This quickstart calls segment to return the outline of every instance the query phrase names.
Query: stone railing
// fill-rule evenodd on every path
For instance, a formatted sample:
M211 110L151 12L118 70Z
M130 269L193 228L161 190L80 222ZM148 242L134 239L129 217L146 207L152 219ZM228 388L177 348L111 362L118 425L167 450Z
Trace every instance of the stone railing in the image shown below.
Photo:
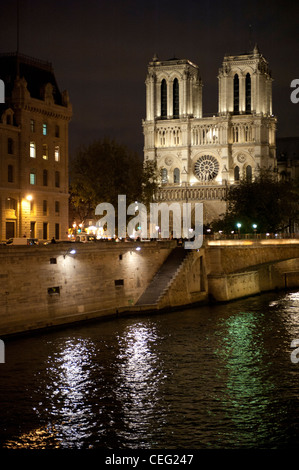
M221 200L225 198L227 190L227 186L223 185L215 186L217 185L206 185L198 187L192 187L170 186L163 187L158 189L155 196L155 202L172 201L182 201L187 202L193 200Z

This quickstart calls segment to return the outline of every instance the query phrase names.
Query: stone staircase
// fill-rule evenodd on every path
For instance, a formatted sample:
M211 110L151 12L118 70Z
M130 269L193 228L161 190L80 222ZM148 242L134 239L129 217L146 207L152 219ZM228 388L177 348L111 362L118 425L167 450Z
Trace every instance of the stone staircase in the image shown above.
M137 301L135 306L144 306L146 305L157 306L159 301L163 295L167 290L170 284L175 277L188 253L188 250L184 249L184 247L175 247L158 271L147 288Z

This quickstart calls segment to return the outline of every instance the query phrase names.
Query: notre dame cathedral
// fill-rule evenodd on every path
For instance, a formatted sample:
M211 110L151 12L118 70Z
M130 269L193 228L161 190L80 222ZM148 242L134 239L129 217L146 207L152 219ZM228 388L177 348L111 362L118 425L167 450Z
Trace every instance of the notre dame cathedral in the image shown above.
M204 223L208 223L225 212L226 204L223 199L229 186L237 183L242 179L253 180L262 168L276 172L276 119L272 113L272 78L267 62L256 46L252 52L233 56L226 54L218 75L218 112L213 115L205 116L202 109L202 83L199 67L189 60L176 58L161 61L156 57L149 63L146 81L146 117L143 122L144 140L144 160L156 160L161 177L161 184L156 195L156 202L204 202Z

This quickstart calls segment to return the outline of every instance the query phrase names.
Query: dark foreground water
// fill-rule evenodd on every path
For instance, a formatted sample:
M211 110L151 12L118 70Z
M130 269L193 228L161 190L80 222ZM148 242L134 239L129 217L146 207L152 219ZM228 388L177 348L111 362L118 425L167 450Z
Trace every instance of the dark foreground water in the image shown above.
M299 364L291 361L291 342L299 336L299 293L278 294L274 293L222 305L210 306L161 315L118 319L6 341L6 364L0 364L1 389L0 394L0 447L83 449L91 448L122 449L185 449L289 448L299 446Z

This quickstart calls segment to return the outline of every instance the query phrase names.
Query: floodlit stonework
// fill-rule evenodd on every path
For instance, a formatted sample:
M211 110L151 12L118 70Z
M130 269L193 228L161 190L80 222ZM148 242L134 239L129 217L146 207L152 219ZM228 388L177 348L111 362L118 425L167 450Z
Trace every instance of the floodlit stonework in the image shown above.
M66 239L68 228L68 126L72 113L72 109L67 92L59 91L51 64L19 54L0 54L0 75L5 84L5 103L0 105L0 241L13 237L33 237L42 240L51 238Z
M204 223L208 223L225 212L226 205L223 199L229 186L237 183L243 178L253 180L262 168L275 172L277 167L275 142L276 128L276 119L272 113L272 78L267 62L256 46L252 52L234 56L226 55L218 74L219 91L218 98L218 113L205 117L202 108L202 82L198 66L188 60L175 58L161 61L156 57L149 63L146 81L146 116L143 122L144 140L144 160L156 160L161 177L161 185L155 197L157 201L170 202L176 201L180 202L195 201L204 202Z

